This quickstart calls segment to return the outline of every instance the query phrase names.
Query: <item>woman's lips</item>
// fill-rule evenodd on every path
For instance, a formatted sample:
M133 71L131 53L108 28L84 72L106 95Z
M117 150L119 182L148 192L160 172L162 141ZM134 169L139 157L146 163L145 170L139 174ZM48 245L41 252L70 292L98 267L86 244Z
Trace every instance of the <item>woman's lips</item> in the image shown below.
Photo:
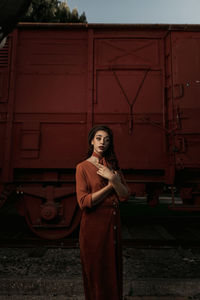
M104 147L102 146L99 147L100 150L104 150Z

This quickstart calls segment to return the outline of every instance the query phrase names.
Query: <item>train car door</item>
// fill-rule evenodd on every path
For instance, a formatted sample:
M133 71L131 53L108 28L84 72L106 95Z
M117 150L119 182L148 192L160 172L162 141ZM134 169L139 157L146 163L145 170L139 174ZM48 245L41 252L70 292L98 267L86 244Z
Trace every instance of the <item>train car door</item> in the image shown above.
M126 37L124 32L119 39L119 35L114 37L99 38L95 40L94 79L94 124L101 124L103 123L108 125L114 130L115 138L116 151L122 168L143 171L152 175L151 171L156 171L163 170L166 164L165 145L164 95L163 60L163 40L152 35L156 33L139 33L139 34L144 36L139 36Z
M175 131L175 160L177 169L183 169L185 168L196 169L200 167L200 100L200 72L199 74L200 66L200 32L172 32L172 62L173 84L173 95L174 111L176 112L177 128Z

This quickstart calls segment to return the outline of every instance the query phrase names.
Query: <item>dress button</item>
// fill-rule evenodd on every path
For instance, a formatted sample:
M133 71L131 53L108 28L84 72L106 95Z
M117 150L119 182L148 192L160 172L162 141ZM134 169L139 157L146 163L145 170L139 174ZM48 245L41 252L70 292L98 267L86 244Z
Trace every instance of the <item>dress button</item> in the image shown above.
M113 227L115 231L117 228L115 225L114 227Z
M113 215L116 215L116 211L113 211Z

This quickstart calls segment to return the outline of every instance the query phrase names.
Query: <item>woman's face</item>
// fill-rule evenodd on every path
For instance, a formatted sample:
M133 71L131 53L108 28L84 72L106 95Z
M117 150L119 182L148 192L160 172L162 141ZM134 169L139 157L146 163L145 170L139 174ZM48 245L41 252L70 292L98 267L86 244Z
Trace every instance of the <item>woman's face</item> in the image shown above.
M110 144L110 139L108 133L104 131L100 130L98 131L97 131L91 143L94 147L94 152L100 155L102 155L108 148Z

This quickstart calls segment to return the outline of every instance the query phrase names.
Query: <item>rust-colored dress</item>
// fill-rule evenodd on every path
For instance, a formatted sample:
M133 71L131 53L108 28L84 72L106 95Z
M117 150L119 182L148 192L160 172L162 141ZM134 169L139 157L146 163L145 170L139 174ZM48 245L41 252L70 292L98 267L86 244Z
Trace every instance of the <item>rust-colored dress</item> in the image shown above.
M82 266L83 280L86 300L122 300L122 258L121 239L120 224L119 201L124 201L128 198L119 198L114 190L98 205L91 207L92 194L107 185L108 181L97 174L97 167L90 162L86 160L77 165L76 172L76 188L78 204L83 211L81 220L79 237L80 251ZM123 176L120 171L122 182L125 183ZM98 157L96 153L92 154ZM104 160L104 164L106 164L105 159Z

